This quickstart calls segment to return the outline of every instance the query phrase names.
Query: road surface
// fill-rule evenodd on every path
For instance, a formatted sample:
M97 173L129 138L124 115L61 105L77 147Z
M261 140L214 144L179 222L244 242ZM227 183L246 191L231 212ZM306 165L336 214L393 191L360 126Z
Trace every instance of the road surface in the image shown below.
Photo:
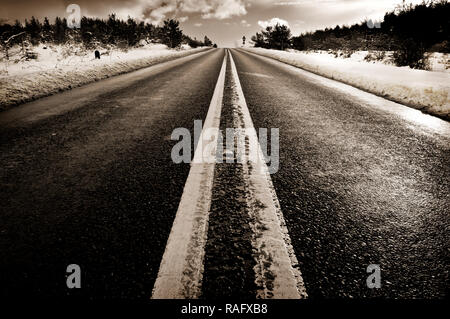
M195 185L197 175L205 183L199 189L207 193L203 232L198 245L186 248L201 251L193 270L198 281L196 298L308 297L312 299L344 297L423 298L448 298L449 268L450 123L278 62L239 50L216 49L99 82L20 106L0 114L0 296L18 296L150 299L157 289L157 278L164 277L165 259L182 253L170 254L170 242L177 243L176 222L192 190L184 185ZM174 144L171 135L175 128L187 128L194 137L194 120L205 120L214 109L220 116L210 117L218 128L251 127L250 116L255 128L278 128L280 133L280 166L278 172L263 180L248 164L200 164L214 174L195 175L195 165L173 163L171 153ZM263 259L265 231L258 228L259 213L261 218L275 216L275 232L286 245L273 251L275 258ZM78 264L82 271L82 289L67 289L66 269L69 264ZM367 288L367 266L381 265L381 289ZM293 270L277 292L277 280L282 274L278 261ZM259 196L261 200L273 197L258 210L250 202ZM282 289L292 283L293 290Z

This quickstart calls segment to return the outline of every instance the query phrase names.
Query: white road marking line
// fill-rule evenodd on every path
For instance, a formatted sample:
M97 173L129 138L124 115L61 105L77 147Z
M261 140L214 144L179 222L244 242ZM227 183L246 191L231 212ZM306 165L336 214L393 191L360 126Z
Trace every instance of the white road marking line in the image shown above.
M257 284L263 287L258 293L258 298L288 299L306 298L307 294L295 254L291 242L283 215L281 211L279 202L274 189L270 175L261 150L240 82L236 67L231 53L229 53L232 74L237 95L234 102L236 107L237 116L234 116L238 128L243 128L250 141L256 141L259 157L255 163L247 156L244 160L244 178L249 184L250 193L247 197L251 215L254 222L252 226L254 233L252 245L257 252L257 264L255 271ZM249 152L243 152L244 156Z
M172 228L154 287L151 299L198 299L201 294L201 284L203 276L205 247L207 237L208 223L215 166L215 159L217 143L211 143L211 134L216 134L215 141L219 130L224 90L226 69L226 54L210 105L202 133L194 157L184 190ZM203 142L210 143L208 150L210 154L204 154Z

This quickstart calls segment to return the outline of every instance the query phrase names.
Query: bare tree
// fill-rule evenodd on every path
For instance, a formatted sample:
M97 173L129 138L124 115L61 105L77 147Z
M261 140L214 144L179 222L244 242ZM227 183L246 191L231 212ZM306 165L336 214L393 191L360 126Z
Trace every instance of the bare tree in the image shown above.
M11 42L14 39L25 34L26 33L25 31L14 35L13 35L3 42L3 48L5 52L6 59L9 60L9 53L8 49ZM22 42L22 50L23 48L23 40Z

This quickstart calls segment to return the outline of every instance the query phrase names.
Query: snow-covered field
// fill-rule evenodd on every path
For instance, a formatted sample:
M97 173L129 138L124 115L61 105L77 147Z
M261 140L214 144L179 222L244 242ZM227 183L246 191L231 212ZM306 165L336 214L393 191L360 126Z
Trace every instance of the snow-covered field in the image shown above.
M192 49L186 46L182 47L181 50L170 50L165 45L157 44L149 44L142 47L126 51L115 48L98 50L102 53L101 60L95 59L93 51L77 46L70 45L60 46L50 46L40 45L32 49L37 55L37 59L25 60L20 52L21 48L17 47L10 50L10 58L8 62L4 56L0 56L0 110L8 106L26 102L32 100L113 76L129 72L156 64L202 51L208 48L202 48Z
M417 70L406 67L398 67L389 64L388 56L378 61L366 62L367 52L358 52L348 57L321 52L304 52L292 51L288 52L258 48L245 48L245 50L281 61L301 68L351 85L375 94L385 97L394 101L420 109L432 114L446 117L450 117L450 69L447 70L449 55L434 54L430 57L431 71Z

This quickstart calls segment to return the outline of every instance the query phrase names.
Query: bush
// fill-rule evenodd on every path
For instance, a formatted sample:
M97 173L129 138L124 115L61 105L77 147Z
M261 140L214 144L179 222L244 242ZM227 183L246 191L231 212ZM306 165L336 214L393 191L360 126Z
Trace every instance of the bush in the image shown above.
M301 51L306 50L307 50L307 48L305 40L303 37L297 36L299 37L293 37L292 40L292 45L293 49Z
M188 38L187 43L191 48L196 48L200 46L201 44L200 42L194 39L189 39Z
M425 50L423 46L417 43L413 39L409 39L402 42L399 49L395 51L393 56L394 62L397 66L408 66L412 68L419 69L429 69L429 63L427 58L425 54Z
M25 55L27 60L36 60L38 57L38 53L37 53L33 51L26 51Z
M369 53L365 56L364 60L368 62L379 61L383 61L386 57L386 52L384 51L377 51L373 52L369 51Z
M432 52L450 53L450 41L444 41L440 43L438 43L436 44L431 47L429 51Z
M355 52L354 50L349 49L345 49L341 52L340 56L344 58L351 58L352 56Z

